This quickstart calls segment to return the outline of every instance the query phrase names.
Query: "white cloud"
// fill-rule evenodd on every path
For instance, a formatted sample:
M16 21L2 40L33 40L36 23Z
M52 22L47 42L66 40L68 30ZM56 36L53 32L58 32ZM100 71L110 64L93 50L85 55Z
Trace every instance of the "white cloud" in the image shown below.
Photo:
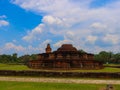
M91 35L87 37L86 42L88 42L92 44L94 44L97 39L97 37L95 36L91 36Z
M28 32L28 34L22 38L24 40L30 42L34 40L38 40L40 38L38 38L41 33L42 33L44 26L43 24L39 24L37 27L32 30L33 31Z
M8 17L5 15L1 15L0 18L0 27L4 26L8 26L9 24L9 22L3 19L6 19Z
M44 16L42 20L44 24L57 26L62 27L69 26L63 22L65 22L65 19L61 19L57 17L55 17L48 15L49 16Z
M85 46L85 42L87 42L93 44L93 48L96 47L103 48L105 47L95 46L94 44L96 41L97 40L103 40L103 42L112 42L112 44L116 46L113 47L119 46L120 42L119 38L118 37L120 34L120 17L119 19L120 11L119 9L120 5L120 1L118 0L115 1L111 3L109 3L102 7L96 8L90 8L90 4L91 4L93 0L49 0L12 0L13 3L20 6L20 7L25 9L29 11L32 11L36 13L41 14L41 12L43 16L42 23L40 23L36 28L39 30L34 29L27 34L27 35L22 38L27 41L36 40L39 33L39 35L44 34L44 36L49 33L45 33L43 32L48 32L53 34L54 35L58 35L64 38L63 40L59 40L58 42L55 42L54 46L59 46L64 43L75 43L76 46L80 45L81 46L84 48L88 48ZM44 25L44 28L40 26L41 24ZM113 50L113 48L111 45L111 50ZM87 47L90 48L92 47Z
M0 27L4 26L8 26L9 24L10 23L5 20L0 20Z
M49 24L60 24L62 22L59 18L55 18L52 16L46 16L43 18L43 22Z
M17 53L19 55L30 54L32 54L35 53L33 54L38 53L42 52L43 48L42 50L42 47L34 47L30 45L27 46L17 45L12 42L10 42L6 43L3 47L0 47L0 54L10 54Z
M59 47L63 44L69 43L68 44L72 43L72 41L70 40L61 40L63 41L59 41L52 46L59 48L57 47Z
M49 38L48 40L43 41L40 45L42 46L46 46L48 44L52 42Z
M116 35L112 34L108 34L102 39L106 42L108 42L114 44L119 44L120 42L120 37Z
M38 47L39 47L39 50L41 53L45 52L45 49L48 43L49 44L53 41L49 39L46 40L40 43Z
M108 27L104 24L102 24L98 22L94 22L96 23L93 23L90 27L97 29L106 29Z
M4 47L5 50L10 50L14 49L16 52L23 51L26 49L20 45L16 46L16 45L10 42L11 43L6 43Z
M75 32L69 31L68 30L65 34L65 37L63 38L67 39L72 40L76 37L74 33Z
M27 35L22 38L22 39L26 41L31 42L35 40L37 40L41 38L40 35L47 31L48 32L49 31L51 33L55 34L59 34L63 33L63 30L60 29L66 29L64 28L70 26L64 23L64 19L60 19L56 17L50 16L44 16L42 20L42 23L41 23L37 26L31 31L28 32ZM60 31L58 32L59 31L55 32L57 30L53 30L56 28L61 30L61 33Z

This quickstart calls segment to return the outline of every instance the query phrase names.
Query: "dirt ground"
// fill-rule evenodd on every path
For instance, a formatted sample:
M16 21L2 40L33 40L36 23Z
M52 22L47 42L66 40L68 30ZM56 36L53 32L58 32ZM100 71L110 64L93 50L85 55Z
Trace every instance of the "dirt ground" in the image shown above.
M67 78L52 78L38 77L12 77L0 76L0 81L11 81L26 82L45 82L60 83L75 83L90 84L120 84L120 80L98 80L94 79L96 80L92 79L81 79Z

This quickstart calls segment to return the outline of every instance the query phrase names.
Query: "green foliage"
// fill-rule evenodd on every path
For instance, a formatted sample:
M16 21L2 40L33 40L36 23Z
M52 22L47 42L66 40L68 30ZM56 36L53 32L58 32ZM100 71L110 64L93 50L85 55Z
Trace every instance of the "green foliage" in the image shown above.
M113 55L114 59L113 57L113 62L117 64L120 63L120 53L115 54Z
M106 64L112 63L116 64L120 64L120 53L114 54L111 52L102 51L98 54L95 54L95 60L100 61L101 61Z
M106 86L107 85L103 85L99 84L100 85L94 84L69 84L65 83L67 84L61 83L40 83L36 82L38 83L34 82L12 82L0 81L0 90L100 90L101 88L105 88ZM113 85L115 89L116 90L120 90L120 85Z
M83 50L82 49L78 50L79 53L83 54L87 53Z
M20 63L27 64L27 63L30 59L30 55L26 55L22 56L18 58Z
M13 64L21 64L19 63L24 64L28 64L26 63L30 60L36 60L37 56L36 54L28 55L24 55L19 57L18 58L17 53L15 53L11 55L5 55L7 54L0 55L0 63Z
M17 53L15 53L11 56L13 61L13 62L17 62Z
M18 58L20 63L22 63L26 65L27 64L29 60L36 60L37 59L37 55L35 54L31 54L33 55L25 55Z
M37 58L37 54L28 55L24 55L19 57L18 58L17 53L15 53L11 55L5 55L7 54L0 55L0 63L13 64L25 64L26 65L27 64L29 60L36 60ZM100 61L101 61L105 64L108 63L109 64L113 63L114 64L120 64L120 53L113 54L115 53L104 51L103 51L99 52L99 53L94 55L95 60ZM86 52L85 51L81 49L82 50L78 50L79 53L81 54L85 54Z
M13 61L11 55L7 55L3 54L4 55L0 55L0 62L3 63L8 63Z

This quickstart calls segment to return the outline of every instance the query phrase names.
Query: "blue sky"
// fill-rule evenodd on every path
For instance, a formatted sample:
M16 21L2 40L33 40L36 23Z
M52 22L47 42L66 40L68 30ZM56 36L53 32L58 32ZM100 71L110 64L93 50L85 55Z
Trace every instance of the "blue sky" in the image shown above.
M120 20L119 15L120 17L120 0L0 0L0 50L0 54L8 54L17 53L20 55L36 53L43 53L47 43L50 43L53 50L55 50L63 44L68 43L73 44L78 49L82 49L88 52L93 53L97 53L104 50L108 51L119 52L120 52Z

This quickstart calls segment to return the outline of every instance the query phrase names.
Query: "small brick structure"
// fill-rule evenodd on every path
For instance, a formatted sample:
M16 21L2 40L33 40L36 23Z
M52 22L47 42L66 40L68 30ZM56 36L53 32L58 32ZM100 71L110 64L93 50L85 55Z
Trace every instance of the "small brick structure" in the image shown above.
M28 66L29 68L38 69L99 69L103 68L103 64L101 62L97 61L94 60L94 55L89 53L82 53L80 52L74 47L70 44L63 44L59 49L58 47L57 51L52 52L52 50L50 46L50 44L48 44L45 50L46 50L46 53L38 54L37 60L32 60L28 62Z

